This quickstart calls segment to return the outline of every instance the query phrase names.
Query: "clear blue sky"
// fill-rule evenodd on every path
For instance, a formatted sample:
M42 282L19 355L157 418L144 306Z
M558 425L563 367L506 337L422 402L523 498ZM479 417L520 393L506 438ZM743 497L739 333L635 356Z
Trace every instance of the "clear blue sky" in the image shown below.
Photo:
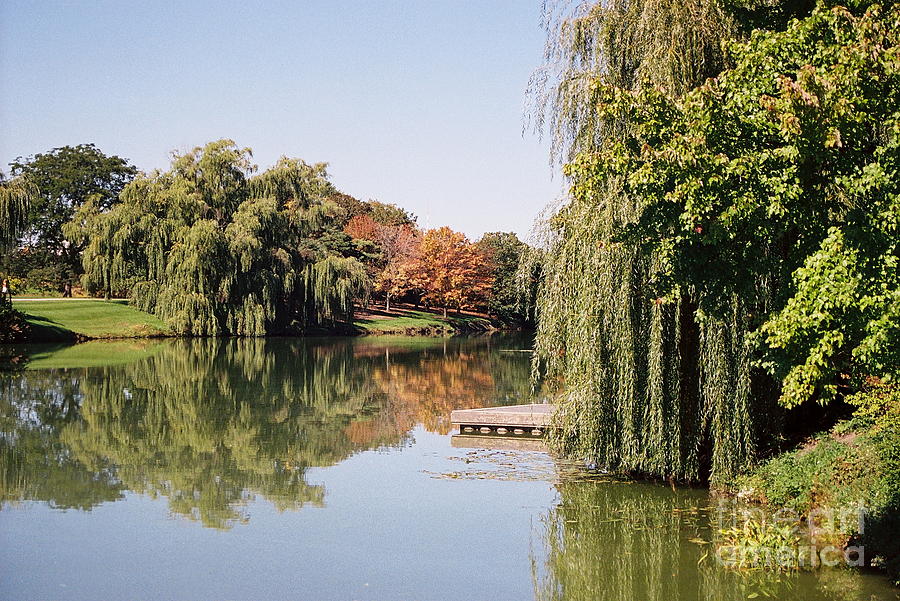
M282 155L329 163L333 182L348 194L397 204L417 214L422 226L450 225L474 238L486 231L504 230L526 235L537 212L561 193L561 177L552 175L547 146L529 131L523 136L523 101L528 78L540 62L544 36L539 24L540 0L444 0L208 2L176 2L88 0L67 2L2 0L0 10L0 167L7 173L10 160L65 145L93 142L106 153L126 157L143 170L167 166L171 150L185 150L222 137L253 148L256 164L265 169Z

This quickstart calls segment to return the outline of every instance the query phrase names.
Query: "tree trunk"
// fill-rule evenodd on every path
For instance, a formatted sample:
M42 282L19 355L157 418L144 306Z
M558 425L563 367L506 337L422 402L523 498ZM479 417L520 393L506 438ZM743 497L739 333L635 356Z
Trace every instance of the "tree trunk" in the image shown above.
M446 318L448 317L448 310L446 305L444 305L443 310L443 317Z
M386 292L385 303L385 308L386 312L390 312L390 294Z

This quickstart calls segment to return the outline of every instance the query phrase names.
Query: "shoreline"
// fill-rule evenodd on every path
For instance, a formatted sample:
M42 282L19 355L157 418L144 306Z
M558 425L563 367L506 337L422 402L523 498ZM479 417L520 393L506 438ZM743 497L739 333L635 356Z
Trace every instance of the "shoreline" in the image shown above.
M13 298L13 307L24 314L31 330L24 343L77 343L95 340L116 340L166 338L189 338L210 337L173 332L159 318L132 307L127 299L61 298ZM395 306L389 313L372 305L357 311L352 323L336 322L328 326L320 326L303 330L286 330L269 333L261 337L379 336L386 335L437 337L448 337L506 331L522 331L523 327L505 323L483 314L465 312L451 313L445 318L439 313L411 306ZM241 337L231 334L222 334L214 337Z

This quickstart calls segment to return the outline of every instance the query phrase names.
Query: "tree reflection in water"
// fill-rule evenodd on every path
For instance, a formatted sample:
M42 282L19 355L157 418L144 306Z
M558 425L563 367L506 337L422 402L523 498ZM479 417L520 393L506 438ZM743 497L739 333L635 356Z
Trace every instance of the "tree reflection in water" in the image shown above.
M535 598L541 601L600 599L607 601L732 601L736 599L777 599L783 601L857 600L893 598L885 581L867 578L855 571L839 568L808 572L777 574L763 571L741 572L726 570L716 562L711 545L702 543L713 539L717 518L708 493L702 490L680 489L674 491L663 485L618 481L580 481L576 478L558 485L559 503L547 513L536 529L532 563Z
M169 341L144 360L117 366L26 371L3 377L0 413L0 498L3 502L44 501L55 507L85 509L122 497L126 491L167 498L171 511L215 528L227 528L247 518L246 503L260 495L283 511L323 503L324 487L306 482L306 469L333 465L362 450L405 444L411 429L419 422L431 431L448 432L448 413L454 408L528 401L530 390L528 356L497 353L497 340L353 340L197 339Z

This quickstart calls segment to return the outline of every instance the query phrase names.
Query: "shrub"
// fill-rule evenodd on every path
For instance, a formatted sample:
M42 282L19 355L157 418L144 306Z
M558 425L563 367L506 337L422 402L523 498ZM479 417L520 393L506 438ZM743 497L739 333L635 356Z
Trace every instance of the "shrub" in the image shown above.
M838 424L832 431L820 435L799 448L772 458L752 472L736 481L736 486L754 500L777 506L790 508L805 516L821 511L837 514L861 505L867 509L861 530L857 520L844 520L826 534L839 544L858 543L865 547L867 562L886 569L894 580L900 581L900 386L870 378L862 391L846 399L856 408L852 419Z

